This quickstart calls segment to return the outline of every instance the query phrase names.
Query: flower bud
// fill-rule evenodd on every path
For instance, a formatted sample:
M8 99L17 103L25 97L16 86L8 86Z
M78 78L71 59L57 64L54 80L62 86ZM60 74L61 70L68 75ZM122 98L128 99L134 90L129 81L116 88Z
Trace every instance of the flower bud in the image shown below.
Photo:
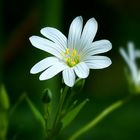
M44 89L43 94L41 98L44 104L45 103L50 103L52 98L52 94L50 90L51 89L46 88L48 89Z

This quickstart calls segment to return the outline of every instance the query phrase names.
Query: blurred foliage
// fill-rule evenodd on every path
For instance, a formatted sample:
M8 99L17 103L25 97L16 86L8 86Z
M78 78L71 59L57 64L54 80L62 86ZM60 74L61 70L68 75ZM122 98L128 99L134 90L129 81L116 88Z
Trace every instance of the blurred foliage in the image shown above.
M1 12L0 21L0 82L2 81L5 85L8 92L12 107L22 94L19 93L27 92L29 97L41 113L43 112L41 98L41 94L44 88L50 86L52 90L57 91L60 87L61 80L58 76L48 81L39 82L38 75L30 75L29 71L34 64L46 56L46 54L34 48L31 45L28 39L30 36L35 34L40 36L39 30L46 26L58 27L67 37L69 26L73 18L79 15L83 16L84 20L85 21L91 17L95 17L99 25L99 28L95 40L108 39L113 43L113 49L106 54L112 59L113 63L110 67L103 70L94 70L90 72L90 76L86 79L85 86L82 93L78 94L77 97L81 100L86 98L90 98L90 102L85 105L84 111L81 111L77 118L70 127L67 127L61 137L64 139L79 127L92 118L113 101L119 98L121 98L128 94L128 88L124 74L124 64L117 49L121 46L126 46L127 41L131 40L138 46L140 46L139 36L140 28L140 0L91 0L81 1L69 0L65 1L59 0L31 0L29 1L25 0L21 1L15 0L7 1L9 0L0 0L0 14ZM108 117L93 130L90 131L86 136L81 139L93 139L100 140L105 138L109 140L125 140L138 139L140 129L139 125L140 119L139 107L140 108L139 98L132 102ZM8 131L8 139L23 140L33 139L36 140L41 139L42 133L42 127L34 117L27 102L23 102L16 110L11 119ZM57 107L57 101L60 95L55 93L52 97L56 96L53 108ZM2 113L0 113L0 117L2 117Z
M8 95L4 86L2 86L4 85L0 86L0 139L2 140L6 140L7 131L8 127L8 110L10 106Z
M35 106L32 101L28 98L27 94L23 93L17 101L10 110L9 115L9 124L8 139L23 139L21 140L28 139L26 140L32 139L36 140L40 139L44 139L45 133L44 134L45 126L45 121L42 115L39 111ZM32 133L32 135L29 134ZM36 135L33 135L34 134Z

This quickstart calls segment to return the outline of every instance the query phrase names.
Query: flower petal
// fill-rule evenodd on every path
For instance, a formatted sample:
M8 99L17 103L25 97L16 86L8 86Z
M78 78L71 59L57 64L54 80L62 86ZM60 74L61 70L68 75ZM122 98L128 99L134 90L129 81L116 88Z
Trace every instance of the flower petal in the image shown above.
M89 73L89 69L85 63L83 62L82 62L78 64L74 67L74 70L76 74L79 78L84 78L88 77Z
M128 56L124 49L122 48L119 49L120 53L128 65L129 65L129 61L130 61Z
M46 27L42 29L41 30L42 35L43 35L57 44L62 47L63 50L65 50L67 46L67 38L58 30L54 28L48 27Z
M75 74L73 69L71 68L67 68L69 69L65 69L63 72L63 76L64 82L67 86L72 87L73 87L73 86L75 82Z
M68 48L72 49L78 46L80 45L78 45L80 40L83 24L83 20L81 16L79 16L75 18L72 22L70 26L68 37Z
M92 18L88 20L84 27L81 38L82 44L82 46L84 46L88 43L91 43L93 40L96 34L97 30L97 25L98 27L96 20L93 18Z
M139 84L140 86L140 71L137 76L137 79L136 84Z
M128 42L128 49L129 57L133 62L135 60L135 56L134 45L132 42Z
M109 58L105 56L92 56L88 57L85 61L85 62L89 68L94 69L100 69L105 68L111 65L112 62L111 62L110 58Z
M41 37L35 36L30 37L29 39L33 46L37 48L45 51L57 57L62 58L62 51L60 47L61 46L59 46L51 41L48 40Z
M123 48L120 48L120 53L124 59L128 66L129 67L132 77L134 81L137 79L138 69L136 64L135 61L132 60L132 59L129 58L129 57ZM129 52L129 55L130 55L130 52ZM130 50L129 51L130 51Z
M85 56L89 55L87 56L92 55L103 53L108 51L112 49L112 45L110 41L106 40L101 40L93 42L91 46L86 48L82 50L81 55L81 57L87 57Z
M50 67L41 74L39 78L41 80L46 80L51 78L58 74L60 72L67 68L68 66L62 63L58 63L54 64L54 65Z
M135 50L135 56L136 58L140 58L140 50Z
M30 72L30 73L35 74L40 72L55 64L60 61L55 57L48 57L44 59L39 62L33 66Z
M132 78L136 83L137 81L138 75L139 71L138 73L138 68L135 61L130 61L130 62L129 66L130 64L129 68L131 72Z

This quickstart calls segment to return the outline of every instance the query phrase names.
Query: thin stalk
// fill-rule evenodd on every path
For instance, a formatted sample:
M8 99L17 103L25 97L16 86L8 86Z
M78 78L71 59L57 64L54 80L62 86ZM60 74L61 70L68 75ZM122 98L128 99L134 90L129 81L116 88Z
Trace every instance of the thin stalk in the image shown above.
M71 102L73 97L75 93L73 90L70 94L70 95L67 101L66 100L65 110L67 110L70 104L70 102Z
M62 21L63 13L63 9L64 3L63 5L63 0L41 0L39 1L42 7L41 8L41 12L42 18L40 15L40 17L42 21L42 22L40 26L43 27L52 27L60 29L63 29ZM57 114L56 110L58 106L59 100L59 96L58 91L60 87L59 83L60 81L61 80L57 77L52 78L48 83L48 81L44 82L44 86L45 88L47 84L47 87L51 90L53 94L52 95L52 99L50 104L51 104L49 108L49 115L52 117L49 117L48 121L50 125L50 128L54 127L53 126L53 121L54 123L56 116L56 112ZM43 57L46 57L46 53L45 56Z
M61 114L63 106L65 99L66 96L69 88L67 85L64 89L63 94L62 92L62 97L61 97L59 106L57 115L59 116L56 118L56 125L58 123L61 117Z
M6 140L6 138L8 127L8 116L6 115L8 115L6 111L1 111L0 114L0 140Z
M117 101L102 111L97 117L92 120L87 124L73 134L69 139L70 140L75 140L82 135L88 131L92 128L93 128L107 116L114 111L119 108L126 103L132 98L130 96L122 100Z
M58 126L61 118L63 106L65 101L65 98L67 94L69 87L67 86L66 85L62 93L61 92L61 96L59 102L58 111L57 109L56 117L54 121L52 130L50 135L47 136L47 140L52 139L55 137L57 137L56 131L56 129L58 134L59 132L57 129Z
M4 5L4 0L0 0L0 84L2 84L3 77L2 73L3 75L3 61L4 49L5 45L4 47L4 41L3 40L5 39L3 33L4 33L3 29L4 31L4 23L3 25L4 17L4 7L3 9Z
M14 106L10 109L9 116L11 116L19 105L25 98L26 96L25 92L24 95L23 93L17 101L15 105L14 103Z

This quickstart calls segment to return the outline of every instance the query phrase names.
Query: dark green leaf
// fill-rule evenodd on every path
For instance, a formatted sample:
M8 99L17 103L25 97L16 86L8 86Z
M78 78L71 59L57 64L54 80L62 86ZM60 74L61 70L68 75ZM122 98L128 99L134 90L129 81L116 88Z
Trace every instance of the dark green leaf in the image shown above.
M45 123L46 123L44 118L37 108L36 108L30 99L26 96L25 95L25 100L26 100L32 112L37 120L40 121L44 129L45 129Z
M10 104L8 95L4 86L2 85L0 88L0 108L4 110L10 109L9 108Z
M90 99L85 99L83 102L76 106L76 107L66 114L64 118L62 119L63 127L64 128L67 126L73 121L80 111L89 100Z

